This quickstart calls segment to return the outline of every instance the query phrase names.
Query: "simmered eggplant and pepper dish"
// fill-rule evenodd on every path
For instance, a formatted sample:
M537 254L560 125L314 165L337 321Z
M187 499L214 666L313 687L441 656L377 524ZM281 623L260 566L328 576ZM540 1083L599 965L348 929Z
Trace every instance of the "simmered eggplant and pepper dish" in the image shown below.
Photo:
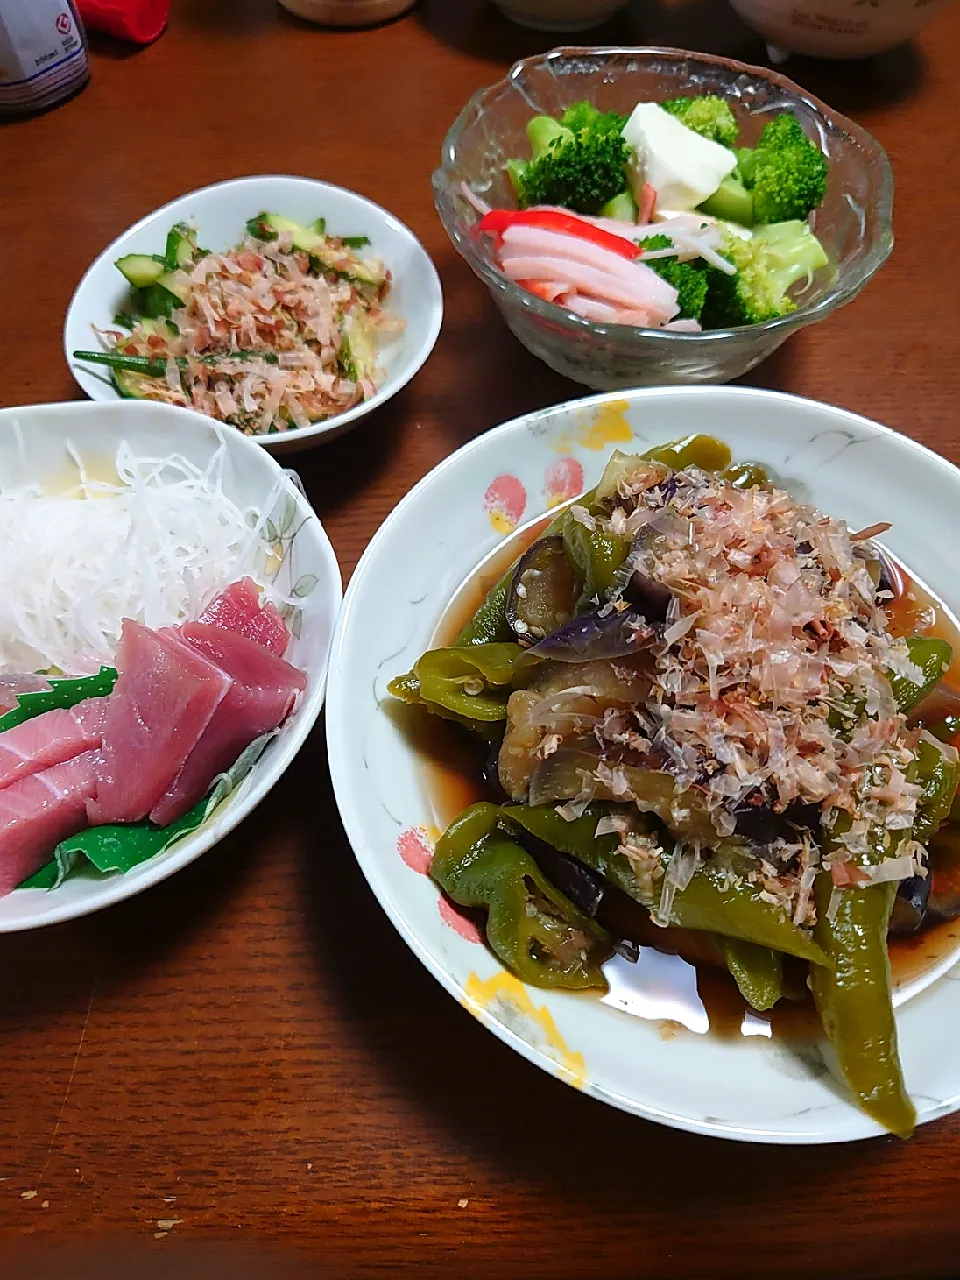
M930 633L899 635L894 610L910 581L873 540L888 524L856 531L778 489L757 465L731 465L730 449L711 437L697 436L635 456L613 454L597 487L561 512L498 581L450 647L431 650L389 687L394 696L462 726L488 743L487 795L454 819L437 844L430 874L454 902L484 914L487 941L500 960L526 983L575 990L605 987L603 965L616 949L628 956L638 940L725 964L749 1006L771 1010L799 970L808 986L840 1072L863 1109L894 1134L909 1135L916 1117L901 1075L892 1005L888 932L923 929L956 906L937 886L938 856L949 857L950 821L958 787L957 699L943 679L953 657L949 643ZM630 928L639 910L647 933Z

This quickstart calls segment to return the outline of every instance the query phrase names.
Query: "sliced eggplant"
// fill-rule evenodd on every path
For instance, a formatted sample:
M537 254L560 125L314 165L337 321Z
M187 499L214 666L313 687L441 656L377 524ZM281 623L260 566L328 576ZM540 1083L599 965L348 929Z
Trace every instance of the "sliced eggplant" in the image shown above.
M890 592L893 600L898 599L905 593L906 587L903 572L895 560L882 548L876 547L879 569L877 580L877 587L878 591ZM886 603L890 603L889 599Z
M501 784L498 771L499 757L503 739L499 737L491 743L490 748L484 762L482 774L487 793L486 798L497 804L507 803L509 799Z
M931 891L931 877L927 875L915 875L900 883L889 923L889 933L896 935L916 934L925 925Z
M928 906L928 915L939 920L951 920L960 916L960 828L952 820L932 838L929 848L930 880Z
M665 586L639 569L634 569L624 589L624 598L649 622L665 623L672 598L672 592Z
M522 641L537 641L550 634L574 616L578 592L575 574L564 553L562 536L551 535L539 539L530 546L519 561L513 576L506 604L506 617L511 628Z
M820 805L792 802L781 812L777 812L771 803L759 793L755 793L758 799L749 798L735 810L736 828L737 833L759 844L768 844L778 839L795 840L797 830L805 828L813 829L819 825L821 816Z
M576 859L540 842L531 839L529 843L536 846L533 852L538 863L549 880L583 911L593 918L597 918L598 912L606 894L616 892L599 873L589 868Z
M598 873L578 860L533 837L529 832L519 831L519 839L535 859L544 875L586 914L594 918L612 935L616 952L634 964L638 959L641 946L657 945L664 930L660 930L651 923L649 912Z
M648 646L654 637L654 632L637 610L631 608L618 612L606 606L600 609L572 618L536 644L529 652L531 657L571 663L616 659L635 655ZM523 655L521 660L526 661L527 655Z

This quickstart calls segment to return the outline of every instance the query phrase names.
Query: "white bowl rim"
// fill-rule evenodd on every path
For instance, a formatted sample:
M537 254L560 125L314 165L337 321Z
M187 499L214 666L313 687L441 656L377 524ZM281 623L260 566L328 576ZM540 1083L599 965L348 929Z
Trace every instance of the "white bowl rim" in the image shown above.
M306 175L276 174L252 174L223 180L185 192L145 215L114 238L87 267L73 292L65 314L63 344L65 358L72 375L86 395L98 402L106 403L122 398L104 384L94 395L79 383L67 334L70 320L88 280L117 250L121 244L186 200L226 188L269 181L291 182L339 192L364 204L398 235L407 239L410 246L422 255L434 292L431 302L431 320L423 341L397 374L395 384L387 391L377 390L374 396L342 414L309 426L293 428L285 432L249 437L261 446L283 448L330 433L337 434L391 399L415 377L432 353L440 333L443 317L443 298L442 285L435 263L413 231L395 215L371 199L349 188Z
M612 402L635 402L655 397L698 399L714 397L762 401L774 407L779 403L813 405L827 410L840 422L845 420L874 436L895 438L943 472L958 477L960 469L921 443L904 434L850 410L791 393L745 386L673 386L608 390L534 410L497 425L460 447L422 477L390 512L363 553L349 581L332 642L328 665L328 697L325 717L329 767L336 801L347 839L368 884L395 929L432 976L488 1030L523 1057L557 1079L570 1083L561 1065L547 1053L520 1036L484 1006L468 1002L464 991L405 921L378 877L376 866L377 851L358 838L362 830L358 807L347 775L346 752L338 749L344 737L341 727L348 707L338 676L345 635L368 566L391 535L394 524L425 488L464 458L480 450L493 432L510 430L570 412L571 408L588 411ZM858 1141L882 1135L882 1131L863 1115L860 1124L839 1135L738 1129L726 1123L699 1120L605 1090L590 1095L628 1113L694 1133L740 1142L785 1145L828 1145ZM936 966L936 978L958 959L955 948L950 961Z
M186 867L232 832L263 800L290 766L318 719L325 700L332 646L313 690L296 711L295 732L275 743L275 753L265 777L256 781L244 798L230 797L204 824L163 852L142 863L131 872L111 875L96 883L98 892L95 902L73 901L39 915L26 915L10 921L0 920L0 934L25 932L96 913L102 909L135 896ZM0 430L11 419L38 409L64 412L74 416L112 414L122 411L147 412L156 416L187 415L207 433L219 429L228 440L240 438L240 450L256 448L254 440L230 429L195 411L158 402L117 400L114 404L77 400L62 402L47 402L0 408ZM337 558L323 524L302 490L285 474L288 492L295 497L300 509L316 517L314 529L328 582L328 605L338 614L342 601L342 578ZM270 459L282 473L286 471L276 459Z

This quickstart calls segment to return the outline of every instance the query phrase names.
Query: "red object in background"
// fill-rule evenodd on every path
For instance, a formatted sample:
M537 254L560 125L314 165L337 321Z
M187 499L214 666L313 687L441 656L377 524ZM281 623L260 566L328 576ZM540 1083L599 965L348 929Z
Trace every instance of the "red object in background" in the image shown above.
M170 8L170 0L76 0L77 9L86 28L106 33L118 38L141 44L148 44L159 36L167 24Z

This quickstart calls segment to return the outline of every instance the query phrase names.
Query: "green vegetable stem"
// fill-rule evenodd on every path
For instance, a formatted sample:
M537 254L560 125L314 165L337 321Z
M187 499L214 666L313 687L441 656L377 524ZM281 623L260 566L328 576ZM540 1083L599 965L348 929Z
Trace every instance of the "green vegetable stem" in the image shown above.
M630 548L629 540L609 533L599 526L589 530L568 511L563 522L562 533L564 550L577 575L581 589L577 608L578 612L603 599L613 582L614 575L625 559Z
M720 940L725 962L743 997L750 1006L760 1012L772 1009L782 995L783 961L780 952L735 938L725 937Z
M903 676L896 677L891 682L895 699L899 710L907 714L920 704L935 688L952 662L953 652L949 643L939 638L926 636L910 636L906 641L911 662L921 670L921 681L917 683Z
M716 857L700 864L686 888L674 895L669 924L687 929L711 932L776 950L822 966L830 963L822 948L811 937L788 919L779 906L761 897L762 888L727 872ZM568 822L557 813L554 805L504 807L504 818L567 855L575 857L653 912L658 907L662 881L658 879L652 886L640 878L625 855L617 852L622 838L617 835L595 836L599 818L617 811L630 818L634 829L643 830L643 821L629 807L591 805L581 817ZM661 863L666 866L666 853L661 850Z
M438 843L429 874L458 905L486 911L486 938L497 957L524 982L541 987L574 989L607 988L601 965L612 953L609 935L546 880L530 855L498 826L499 811L496 805L481 803L471 806L451 824Z
M115 370L128 371L151 377L165 377L167 360L147 356L131 355L115 352L77 350L73 352L73 358L83 361L107 366ZM274 353L242 350L227 353L199 355L190 359L203 364L215 364L221 361L241 361L260 359L272 364L278 363L278 356ZM181 369L187 367L189 362L186 357L174 357L173 362Z

